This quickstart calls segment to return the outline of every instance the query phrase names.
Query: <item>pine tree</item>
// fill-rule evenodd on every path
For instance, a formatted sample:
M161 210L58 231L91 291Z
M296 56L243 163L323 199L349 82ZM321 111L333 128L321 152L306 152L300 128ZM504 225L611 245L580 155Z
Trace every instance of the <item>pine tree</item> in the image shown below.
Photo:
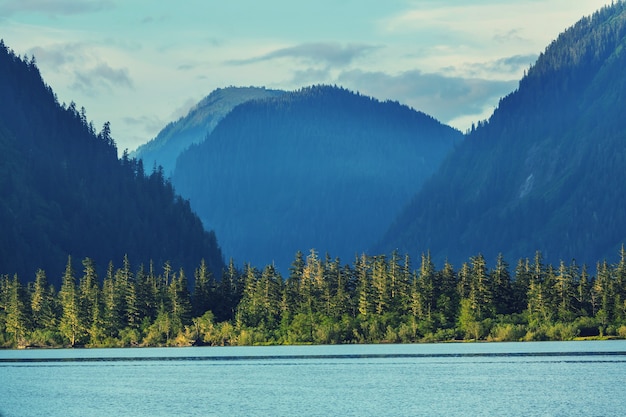
M453 267L448 261L446 261L443 268L440 273L441 293L437 301L437 307L443 318L442 324L448 326L452 326L455 320L459 310L459 296L457 290L457 277Z
M85 331L84 318L81 314L78 287L77 289L75 274L72 265L71 256L69 256L65 271L62 280L62 285L59 294L62 313L59 326L61 333L69 342L71 346L75 346L81 341Z
M79 299L81 315L84 318L86 327L89 329L93 327L92 319L99 317L98 312L94 311L100 309L99 302L99 292L98 279L95 264L93 260L89 258L86 258L82 261L84 269L84 273L79 284Z
M574 317L573 305L574 293L574 284L576 277L572 274L577 274L575 263L568 268L563 261L560 261L559 268L555 281L555 293L558 307L557 310L557 314L559 319L566 322L571 321Z
M202 259L199 267L195 270L194 277L194 288L192 301L193 309L193 317L200 317L206 312L212 309L215 290L215 285L212 273L207 266L204 259Z
M492 277L491 281L494 307L496 314L509 314L513 312L513 297L510 276L507 263L504 259L504 257L501 252L497 258L495 267L492 273Z
M58 321L55 310L54 297L53 289L49 286L46 274L42 269L38 269L36 273L36 277L33 285L31 297L32 324L34 329L52 329L56 327Z
M6 332L11 335L14 346L20 347L25 345L26 335L29 329L29 322L30 312L26 310L28 302L24 288L19 281L16 274L10 283L8 290L8 298L5 309L6 316L5 320Z
M187 325L191 323L191 316L192 310L191 299L188 287L188 282L183 269L181 268L178 273L173 275L169 289L169 293L171 306L171 312L172 316L175 320L179 321L181 325Z
M371 284L371 274L369 264L367 257L364 254L356 259L355 265L357 300L358 303L357 308L359 314L365 317L367 317L374 313L373 300L373 290Z
M494 311L491 277L487 269L486 262L481 253L479 255L470 259L471 264L470 281L470 289L469 298L471 302L471 306L475 311L479 320L489 317L491 317Z
M119 331L123 328L122 323L122 319L121 298L115 284L115 276L113 263L109 262L106 275L102 285L103 322L104 331L107 336L112 338L117 337Z
M373 297L374 301L374 310L376 314L381 315L389 311L391 303L391 285L389 277L386 259L384 255L374 257L372 264L372 288L374 293Z

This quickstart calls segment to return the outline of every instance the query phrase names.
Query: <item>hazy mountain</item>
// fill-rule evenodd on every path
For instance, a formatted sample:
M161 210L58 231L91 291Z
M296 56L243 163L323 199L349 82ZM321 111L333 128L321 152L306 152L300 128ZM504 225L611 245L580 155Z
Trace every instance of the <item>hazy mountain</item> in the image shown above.
M199 143L213 130L219 121L237 105L250 100L277 96L285 92L255 87L230 87L215 90L190 110L188 114L177 121L169 123L154 139L139 147L131 156L142 159L147 167L152 168L155 163L162 166L167 177L173 172L177 156L192 144Z
M152 261L159 270L168 259L176 272L182 266L191 277L202 258L217 272L221 270L223 261L213 233L205 232L199 219L190 209L188 202L175 195L173 188L160 170L145 176L142 162L125 156L120 160L107 123L99 134L87 120L84 109L77 110L74 102L67 106L59 104L51 88L45 85L33 60L20 59L0 41L0 180L0 274L18 274L23 281L32 281L38 268L45 269L50 282L58 284L70 254L74 260L74 268L80 271L80 260L91 257L102 271L110 261L119 266L125 254L135 266Z
M604 257L616 259L620 245L626 241L626 119L626 4L618 2L580 21L560 35L542 54L520 82L517 90L502 100L490 120L478 126L424 186L388 232L378 249L389 250L396 248L413 253L430 250L437 261L447 258L457 264L480 252L492 259L501 251L510 262L516 262L519 257L532 257L537 249L552 261L577 259L579 263L595 261Z
M305 253L312 248L349 260L366 250L388 227L390 222L461 137L460 133L426 115L394 102L382 102L335 87L315 86L269 99L246 102L238 106L223 119L203 143L193 146L180 155L172 180L177 190L188 199L205 224L215 228L226 256L261 266L274 262L284 273L299 249Z

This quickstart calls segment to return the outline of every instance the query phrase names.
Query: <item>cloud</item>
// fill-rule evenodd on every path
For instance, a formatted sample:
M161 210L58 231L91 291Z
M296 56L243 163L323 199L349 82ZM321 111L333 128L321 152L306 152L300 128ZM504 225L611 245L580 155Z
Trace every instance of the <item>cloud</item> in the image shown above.
M362 44L351 44L343 45L333 42L328 42L324 43L305 43L290 47L277 49L263 55L247 59L234 60L227 62L232 65L245 65L265 61L284 58L292 58L314 63L323 63L329 65L342 67L351 64L354 60L366 55L372 51L381 48L377 46Z
M62 66L76 61L77 56L82 55L82 46L78 44L64 44L51 47L44 47L38 46L34 47L29 50L30 54L35 56L37 61L40 63L45 63L47 67L59 71Z
M499 98L505 96L516 88L518 81L498 81L476 78L449 77L441 74L429 73L424 73L418 70L409 71L394 75L381 72L366 72L358 70L352 70L341 73L337 80L343 85L380 99L392 99L411 106L416 109L432 116L445 123L468 116L479 116L485 113L485 108L491 108L497 103Z
M297 70L293 72L293 77L290 84L297 85L301 85L318 84L323 83L330 78L330 72L328 68L319 69L313 68L309 68L302 70Z
M92 94L96 90L114 87L119 87L133 89L133 82L129 75L128 69L124 68L116 69L111 67L105 63L100 63L92 68L84 70L75 70L75 81L71 88L83 91L88 94Z
M54 17L65 15L73 15L96 12L115 8L114 2L110 0L5 0L0 2L0 15L8 16L19 13L26 12L32 12L39 13Z
M155 131L159 131L165 126L166 122L160 118L154 115L148 116L144 115L139 117L126 116L121 119L127 125L134 127L139 127L144 132L152 135Z
M504 80L514 78L521 78L523 71L528 69L530 65L536 62L538 54L522 54L481 62L473 62L460 64L446 67L441 69L441 72L449 76L462 74L463 78L476 78Z
M490 71L502 73L506 72L509 73L518 73L522 69L527 69L532 64L536 62L538 55L536 54L527 54L525 55L516 55L499 59L491 62L486 65L486 68Z

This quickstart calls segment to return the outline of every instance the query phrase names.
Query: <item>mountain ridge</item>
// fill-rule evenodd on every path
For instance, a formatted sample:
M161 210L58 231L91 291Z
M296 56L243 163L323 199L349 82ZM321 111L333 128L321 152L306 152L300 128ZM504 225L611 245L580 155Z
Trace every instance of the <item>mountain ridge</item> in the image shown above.
M617 255L620 245L626 238L619 230L626 228L626 219L616 208L624 199L617 178L623 180L623 144L626 127L619 109L623 106L626 81L620 70L626 60L626 13L623 2L618 2L580 20L550 44L520 82L517 90L502 99L488 122L480 123L412 200L411 205L398 217L377 246L379 250L399 249L413 253L430 250L439 262L446 260L461 262L473 253L480 252L492 260L502 251L508 259L516 259L540 250L548 257L568 260L575 257L584 262Z
M17 274L22 281L31 280L38 268L45 270L51 283L58 284L69 256L78 259L90 257L102 272L109 262L120 262L126 255L133 263L148 265L151 260L159 267L168 260L176 270L183 267L190 273L204 258L211 271L220 272L224 264L214 233L205 231L199 219L191 210L187 202L175 194L173 187L160 169L146 175L142 162L124 155L118 160L116 146L107 121L99 134L87 119L85 108L77 109L75 103L60 105L52 89L44 83L34 59L20 58L0 40L0 141L0 224L0 274Z
M245 102L234 108L217 126L204 142L193 146L180 155L172 180L177 190L188 199L205 224L211 224L222 238L221 243L226 255L253 264L275 263L285 272L298 250L305 252L312 248L336 254L343 258L351 258L368 249L365 241L374 241L373 236L423 180L462 136L459 132L422 113L391 101L383 102L338 87L313 86L272 98Z
M224 116L236 106L246 101L271 97L281 95L284 91L267 89L263 87L231 87L216 89L191 108L188 113L177 120L169 123L160 131L154 139L138 147L131 155L141 159L150 167L154 164L162 166L165 173L168 177L173 172L178 155L193 144L201 143Z

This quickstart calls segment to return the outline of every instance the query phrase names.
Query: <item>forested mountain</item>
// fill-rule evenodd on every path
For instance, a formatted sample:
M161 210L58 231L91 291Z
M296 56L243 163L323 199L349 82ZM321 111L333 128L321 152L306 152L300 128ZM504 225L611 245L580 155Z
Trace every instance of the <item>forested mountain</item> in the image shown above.
M617 2L574 24L550 44L520 82L518 89L503 99L490 119L479 124L415 197L409 207L400 215L379 246L380 250L398 249L412 253L431 250L435 260L441 262L446 258L457 265L473 253L481 252L492 261L500 251L510 260L539 249L551 261L576 259L581 263L614 258L626 237L626 120L624 113L626 93L626 3Z
M152 167L155 163L162 166L167 177L173 172L177 156L192 144L201 142L213 130L220 120L238 104L251 100L277 96L284 93L283 91L254 87L230 87L215 90L190 110L188 114L177 121L169 123L155 138L138 148L131 156L142 159L147 167Z
M32 280L38 267L45 269L51 283L59 284L68 254L78 259L90 257L102 271L111 260L117 262L127 255L136 263L148 264L151 260L159 267L169 259L173 268L184 267L192 272L203 257L212 270L220 271L224 263L214 233L205 231L199 219L191 210L188 202L177 196L160 169L146 175L142 162L125 155L119 160L108 122L97 135L92 123L88 123L84 108L79 110L73 102L69 106L59 104L51 88L44 84L34 59L19 58L0 41L0 274L17 274L22 281Z
M179 157L172 180L177 190L186 197L204 222L215 228L224 252L238 261L261 265L274 262L284 273L297 250L307 251L312 248L333 253L344 259L353 259L378 239L396 215L462 136L459 132L426 115L394 102L381 102L337 87L315 86L269 99L249 101L234 108L202 143L191 147Z

